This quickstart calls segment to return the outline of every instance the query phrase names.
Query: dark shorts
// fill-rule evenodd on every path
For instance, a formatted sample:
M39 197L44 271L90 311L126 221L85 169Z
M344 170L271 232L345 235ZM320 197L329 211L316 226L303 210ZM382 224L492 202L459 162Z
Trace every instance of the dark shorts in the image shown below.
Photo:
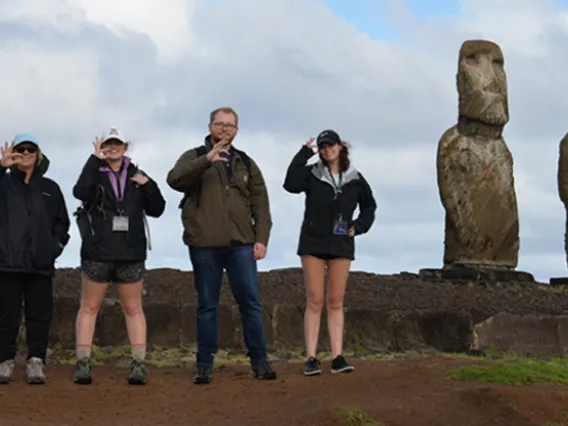
M344 259L344 257L328 254L320 254L306 253L301 255L307 255L315 257L321 260L327 261L331 260L340 259Z
M81 261L81 270L91 281L102 283L131 283L140 281L144 278L145 270L145 261L125 262L101 262L86 260Z

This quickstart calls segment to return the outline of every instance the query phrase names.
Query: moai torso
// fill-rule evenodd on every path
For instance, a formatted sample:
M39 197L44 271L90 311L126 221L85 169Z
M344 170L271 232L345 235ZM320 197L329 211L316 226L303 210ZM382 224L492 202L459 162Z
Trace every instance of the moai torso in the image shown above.
M517 203L514 186L512 156L502 136L502 130L508 119L506 83L501 50L494 43L483 41L470 41L464 43L460 52L460 70L458 74L458 87L460 95L460 114L458 124L446 131L439 142L437 158L438 183L442 205L446 211L444 253L444 265L465 265L494 268L515 268L518 262L519 230Z

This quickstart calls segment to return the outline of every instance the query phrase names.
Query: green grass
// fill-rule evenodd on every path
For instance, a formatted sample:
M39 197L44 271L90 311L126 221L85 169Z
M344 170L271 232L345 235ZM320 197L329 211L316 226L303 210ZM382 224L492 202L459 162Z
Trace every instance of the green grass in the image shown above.
M501 361L498 361L483 365L475 365L462 367L448 373L446 376L452 379L509 385L514 385L534 383L543 383L568 384L568 360L561 359L543 360L537 360L528 358L516 357L518 358L509 357Z
M336 414L336 420L338 420L342 426L382 426L382 424L376 421L366 413L362 411L357 409L345 408L340 408Z

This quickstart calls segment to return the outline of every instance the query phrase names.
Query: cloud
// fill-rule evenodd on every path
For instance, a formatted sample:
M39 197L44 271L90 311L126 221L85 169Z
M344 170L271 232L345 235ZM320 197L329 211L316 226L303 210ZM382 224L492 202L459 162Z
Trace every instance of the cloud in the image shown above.
M358 238L355 269L386 273L441 265L444 215L436 184L435 160L437 144L443 132L457 121L455 78L459 45L467 38L488 38L497 41L504 50L509 81L511 120L504 133L514 157L522 243L519 268L535 272L542 281L566 271L562 242L565 214L556 192L556 167L559 141L566 132L562 122L568 111L564 97L568 8L551 1L499 0L490 7L483 1L466 0L456 16L425 21L400 7L389 11L401 37L384 41L371 38L331 11L324 1L277 0L209 1L172 0L166 3L150 0L121 2L120 8L109 1L63 0L40 3L29 0L5 0L0 3L0 58L5 65L0 72L4 87L0 107L6 140L19 131L34 131L41 138L52 161L51 175L61 183L71 212L77 204L70 191L92 148L91 141L110 125L119 125L133 141L132 154L141 167L157 180L169 203L164 218L151 221L153 246L148 265L190 269L187 251L181 242L181 225L177 205L181 195L166 187L165 176L181 152L204 141L209 112L220 105L233 105L241 115L241 130L236 144L259 163L269 186L274 225L268 258L258 266L263 269L300 265L295 253L304 199L284 192L282 185L287 164L306 139L331 126L352 143L353 163L371 183L379 204L376 224L369 234ZM74 225L72 241L59 262L63 265L77 265L80 241Z

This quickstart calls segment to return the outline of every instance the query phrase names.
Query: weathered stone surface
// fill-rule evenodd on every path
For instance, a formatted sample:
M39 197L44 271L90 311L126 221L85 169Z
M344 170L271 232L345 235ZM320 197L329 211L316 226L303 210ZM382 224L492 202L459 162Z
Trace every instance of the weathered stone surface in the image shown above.
M554 277L549 279L551 280L549 281L552 286L564 286L568 285L568 277Z
M559 148L559 154L557 178L558 192L561 201L565 208L566 212L568 212L568 132L561 140ZM568 263L568 214L567 214L564 237L564 246L567 265Z
M235 344L235 322L234 322L232 306L228 305L220 305L218 311L218 318L217 322L218 326L218 344L220 349L233 348ZM180 328L181 330L182 340L185 345L192 345L196 343L197 305L188 305L182 307L181 312L182 323Z
M459 265L450 265L441 269L420 269L419 274L420 278L424 280L462 280L472 282L478 281L493 282L534 282L535 280L533 275L527 272L504 269L488 268Z
M459 53L457 84L459 96L459 111L458 124L447 130L439 142L437 156L437 171L440 196L446 215L445 219L444 266L459 264L488 268L513 269L517 266L519 245L519 223L513 173L513 158L502 135L503 128L509 119L507 85L503 54L498 44L483 40L470 40L463 43Z
M296 306L280 304L276 304L273 309L272 318L272 324L274 339L277 344L290 347L304 347L303 324L303 314Z
M523 316L501 313L473 326L472 334L472 350L484 352L492 348L498 351L505 351L519 355L540 357L561 356L568 354L568 316L530 315Z

